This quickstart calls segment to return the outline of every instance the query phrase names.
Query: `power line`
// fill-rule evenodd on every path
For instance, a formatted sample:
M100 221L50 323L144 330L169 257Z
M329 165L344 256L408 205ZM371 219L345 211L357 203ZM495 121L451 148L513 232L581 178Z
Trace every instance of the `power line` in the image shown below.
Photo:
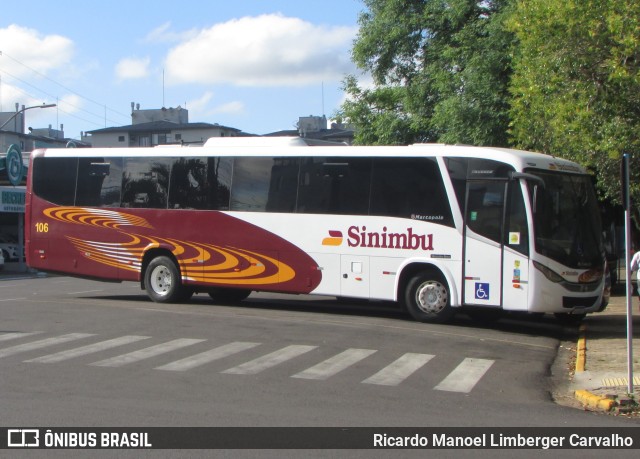
M30 87L53 100L54 99L59 103L58 97L53 95L14 75L0 68L0 71L25 85ZM109 121L114 124L119 124L119 122L111 119L105 119L104 115L91 112L68 101L62 101L62 105L67 105L77 110L77 111L85 113L101 120ZM100 127L101 124L97 122L87 120L76 115L61 108L60 111L77 119L89 122ZM14 85L15 90L32 98L37 99L38 97Z
M114 113L128 119L130 115L122 113L114 109L108 107L104 104L96 101L80 94L74 90L58 82L44 74L1 51L0 52L0 56L9 58L14 62L20 65L43 78L71 93L89 102ZM23 80L16 76L11 74L5 70L6 74L48 96L54 98L56 97L37 87ZM64 102L68 105L96 117L102 118L104 116L93 113L67 102ZM116 124L119 124L112 120L107 120ZM75 117L81 119L83 118Z
M101 123L83 118L73 113L68 111L61 107L59 101L57 101L57 111L61 112L67 116L71 117L83 122L92 124L96 126L103 127ZM29 97L35 98L35 96L17 87L14 87L16 91L25 95ZM62 100L62 105L63 104L74 106ZM94 116L98 116L93 114L92 114ZM110 121L114 122L111 119Z

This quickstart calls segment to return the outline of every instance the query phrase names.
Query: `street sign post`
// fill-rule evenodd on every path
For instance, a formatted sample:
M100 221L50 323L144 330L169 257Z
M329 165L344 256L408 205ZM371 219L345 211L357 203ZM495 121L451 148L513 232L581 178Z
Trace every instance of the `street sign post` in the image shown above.
M631 239L630 197L629 186L629 154L625 153L622 158L621 171L621 177L622 199L625 212L625 235L626 247L625 254L626 276L627 334L628 373L628 383L627 391L630 395L634 390L633 380L633 345L632 341L633 333L632 308L633 298L633 290L631 276L631 254L632 250Z

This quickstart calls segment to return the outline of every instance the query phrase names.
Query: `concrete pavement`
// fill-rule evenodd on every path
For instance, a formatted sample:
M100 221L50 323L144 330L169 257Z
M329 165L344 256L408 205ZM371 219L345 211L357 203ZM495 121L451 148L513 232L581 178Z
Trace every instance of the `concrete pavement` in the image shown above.
M636 295L633 299L633 338L632 342L633 364L633 394L628 394L628 354L626 297L624 292L613 293L609 304L605 311L587 316L580 326L576 347L569 345L575 353L575 365L565 366L561 363L563 375L559 375L561 379L570 378L568 385L562 384L561 392L569 391L574 400L587 409L640 416L640 338L640 301ZM0 279L4 280L43 277L47 275L29 270L22 266L9 264L0 273ZM557 403L566 404L558 399L566 396L555 394Z

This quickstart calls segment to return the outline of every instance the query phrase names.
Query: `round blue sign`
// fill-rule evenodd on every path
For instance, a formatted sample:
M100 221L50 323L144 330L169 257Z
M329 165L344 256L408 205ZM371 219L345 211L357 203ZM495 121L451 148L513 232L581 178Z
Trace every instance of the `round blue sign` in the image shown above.
M18 146L12 143L7 151L6 158L6 166L7 174L9 181L12 185L17 186L22 182L24 174L24 165L22 159L22 155Z

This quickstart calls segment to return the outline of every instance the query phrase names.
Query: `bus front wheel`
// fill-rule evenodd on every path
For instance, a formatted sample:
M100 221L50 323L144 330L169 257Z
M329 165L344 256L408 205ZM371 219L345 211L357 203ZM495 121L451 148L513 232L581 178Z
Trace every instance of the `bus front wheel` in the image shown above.
M427 271L417 274L409 280L405 293L405 306L410 315L416 320L421 322L442 323L449 321L454 316L455 312L450 304L450 297L447 284L440 275Z
M164 256L158 256L151 261L147 267L144 280L145 288L149 296L154 302L163 303L168 303L178 301L183 299L184 290L181 281L180 273L178 268L171 258Z

